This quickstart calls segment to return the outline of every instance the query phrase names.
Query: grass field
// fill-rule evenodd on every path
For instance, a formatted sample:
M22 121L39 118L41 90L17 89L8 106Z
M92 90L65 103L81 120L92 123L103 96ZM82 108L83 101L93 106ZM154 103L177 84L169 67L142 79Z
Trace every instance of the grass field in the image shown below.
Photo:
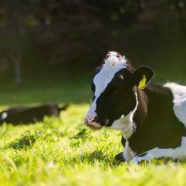
M24 126L13 126L9 124L5 124L0 127L0 185L5 186L13 185L22 186L28 186L33 185L41 186L50 185L57 186L59 185L64 186L68 185L77 186L94 186L103 185L107 186L114 185L129 185L133 186L138 185L158 186L171 185L186 185L186 163L183 162L177 163L169 161L165 163L164 161L153 162L149 164L134 165L125 163L119 164L113 160L115 155L123 150L120 141L121 135L119 131L105 129L94 132L84 126L83 121L84 115L88 108L88 103L90 96L88 89L88 79L84 83L68 83L59 85L42 87L38 86L28 86L18 90L14 88L7 87L1 91L1 109L13 104L48 102L60 102L58 103L71 102L70 107L66 111L61 113L60 118L45 118L44 122L39 122L34 125Z

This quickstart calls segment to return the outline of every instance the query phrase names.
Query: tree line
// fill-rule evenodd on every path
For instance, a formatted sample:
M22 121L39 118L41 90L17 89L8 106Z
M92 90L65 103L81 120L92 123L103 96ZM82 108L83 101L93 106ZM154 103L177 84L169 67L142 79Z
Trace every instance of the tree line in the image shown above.
M177 19L180 24L181 29L185 32L185 1L181 0L159 0L155 1L151 0L68 0L29 0L25 1L21 0L2 0L0 3L0 72L6 69L15 73L15 80L17 85L21 84L23 73L25 71L31 71L35 68L39 69L54 66L60 66L83 65L87 66L92 65L96 65L104 52L113 47L120 49L124 48L121 43L126 41L127 33L137 25L136 30L142 27L146 27L153 22L157 22L156 18L167 14L165 19ZM171 17L173 11L174 15Z

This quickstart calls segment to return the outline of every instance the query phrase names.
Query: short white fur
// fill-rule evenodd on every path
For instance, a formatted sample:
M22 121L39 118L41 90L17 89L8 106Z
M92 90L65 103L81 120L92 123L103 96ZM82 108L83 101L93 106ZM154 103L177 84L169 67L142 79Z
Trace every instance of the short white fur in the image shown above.
M173 109L175 114L179 121L183 123L186 128L186 86L184 86L174 83L166 83L164 86L168 88L172 91L173 95Z
M126 141L125 144L123 155L124 160L128 162L135 158L136 153L131 149L129 145L129 141Z
M186 137L182 137L182 139L181 146L173 149L171 148L164 149L158 148L154 148L146 152L145 151L146 155L142 156L137 156L131 160L133 161L131 162L138 163L142 161L150 161L155 158L169 158L182 160L186 159Z

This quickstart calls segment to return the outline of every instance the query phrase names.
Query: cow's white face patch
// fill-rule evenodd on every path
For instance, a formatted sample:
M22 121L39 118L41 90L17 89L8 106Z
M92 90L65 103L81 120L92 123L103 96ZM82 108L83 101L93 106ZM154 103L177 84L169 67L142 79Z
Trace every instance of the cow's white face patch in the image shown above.
M95 110L96 112L96 102L99 97L104 91L108 85L112 80L116 73L122 69L127 68L127 61L125 57L126 56L122 56L116 52L109 52L106 56L105 62L102 67L100 71L95 76L93 80L93 82L95 86L94 100L92 103L88 112L89 113L96 115Z

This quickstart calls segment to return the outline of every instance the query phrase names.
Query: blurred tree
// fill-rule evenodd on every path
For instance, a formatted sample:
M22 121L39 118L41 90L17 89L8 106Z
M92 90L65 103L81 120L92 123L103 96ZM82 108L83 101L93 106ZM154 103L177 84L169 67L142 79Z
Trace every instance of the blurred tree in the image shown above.
M15 75L15 81L18 87L22 83L24 74L41 73L41 70L46 71L56 66L55 70L69 66L73 66L77 64L90 65L96 65L104 52L113 48L123 51L123 43L127 43L127 39L124 35L129 36L131 31L136 32L142 30L141 27L145 29L151 29L152 23L156 24L165 20L175 20L174 16L177 14L182 28L185 32L185 20L186 12L184 0L159 0L155 1L151 0L67 0L13 0L1 0L0 5L0 64L6 64L13 67ZM171 10L177 13L175 15L171 14Z

